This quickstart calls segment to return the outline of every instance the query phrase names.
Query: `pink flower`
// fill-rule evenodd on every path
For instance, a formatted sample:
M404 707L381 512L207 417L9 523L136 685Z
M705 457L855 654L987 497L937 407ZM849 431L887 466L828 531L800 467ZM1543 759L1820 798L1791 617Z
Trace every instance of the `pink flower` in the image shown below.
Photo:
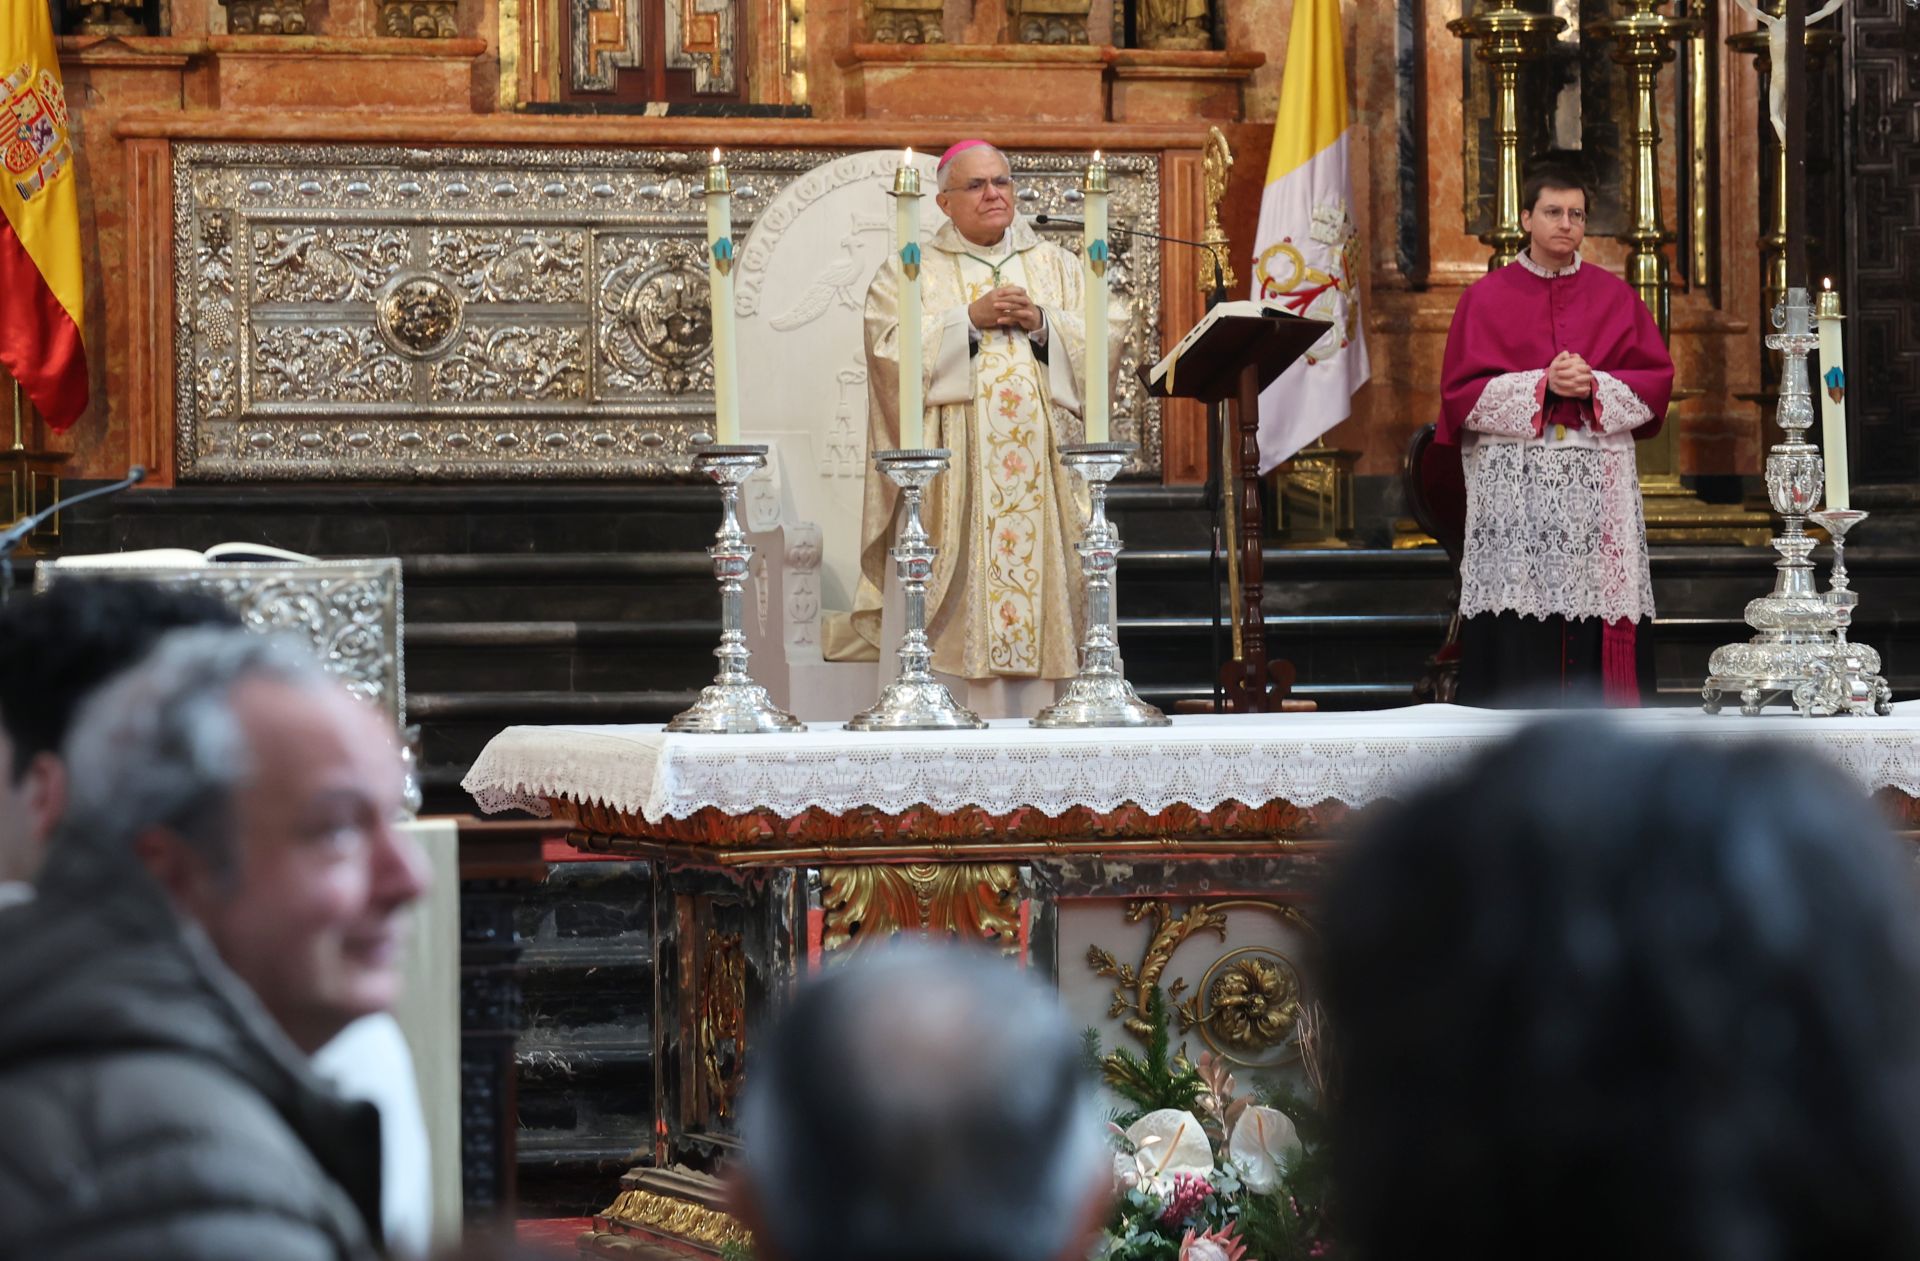
M1173 1175L1170 1187L1164 1197L1165 1205L1160 1217L1161 1222L1176 1223L1186 1220L1198 1211L1214 1190L1205 1177L1185 1172Z
M1197 1234L1191 1230L1187 1231L1182 1241L1178 1261L1240 1261L1246 1255L1246 1246L1233 1235L1231 1226L1215 1232L1207 1231Z

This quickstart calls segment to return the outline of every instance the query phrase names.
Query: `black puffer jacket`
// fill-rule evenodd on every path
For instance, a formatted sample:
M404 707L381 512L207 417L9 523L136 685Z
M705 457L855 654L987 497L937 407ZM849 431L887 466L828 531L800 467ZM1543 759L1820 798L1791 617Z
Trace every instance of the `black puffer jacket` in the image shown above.
M36 901L0 912L0 1259L27 1261L358 1261L378 1255L378 1121L373 1109L329 1094L245 985L226 969L198 929L183 928L144 869L72 846L57 846Z

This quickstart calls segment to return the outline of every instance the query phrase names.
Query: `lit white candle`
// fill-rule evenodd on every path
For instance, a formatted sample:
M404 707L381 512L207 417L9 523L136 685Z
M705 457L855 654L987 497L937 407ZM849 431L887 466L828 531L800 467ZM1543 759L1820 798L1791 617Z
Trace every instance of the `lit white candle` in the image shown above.
M1839 299L1828 277L1817 300L1816 313L1818 324L1820 381L1816 384L1822 407L1822 452L1825 469L1825 506L1829 509L1848 509L1850 488L1848 475L1842 318Z
M715 408L715 441L720 444L737 444L740 440L732 269L733 257L729 178L718 148L713 150L706 181L706 203Z
M897 169L892 192L896 205L896 250L900 265L898 346L900 442L902 449L918 449L924 446L922 303L920 276L920 174L914 166L911 147L904 151L901 166Z
M1085 440L1091 443L1109 441L1110 386L1107 271L1108 257L1108 171L1097 150L1084 178L1085 220L1083 243L1083 278L1085 298Z

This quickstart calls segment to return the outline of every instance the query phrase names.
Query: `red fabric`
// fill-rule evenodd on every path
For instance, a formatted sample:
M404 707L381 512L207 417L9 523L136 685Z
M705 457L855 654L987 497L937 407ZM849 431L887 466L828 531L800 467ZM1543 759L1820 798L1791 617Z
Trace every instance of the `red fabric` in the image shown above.
M4 364L51 428L62 432L76 421L89 400L89 381L81 332L61 305L10 223L0 218L0 364Z
M1602 631L1602 688L1604 701L1609 706L1626 708L1639 707L1641 699L1637 671L1636 645L1637 625L1633 620L1622 618L1605 622Z
M1490 379L1503 374L1546 369L1557 354L1569 350L1583 357L1592 368L1618 377L1647 405L1654 419L1632 432L1640 440L1658 433L1671 400L1673 364L1649 310L1626 283L1603 268L1587 263L1570 275L1540 278L1517 261L1479 280L1464 292L1454 313L1443 362L1441 414L1435 441L1456 446L1466 419ZM1559 423L1575 429L1585 422L1581 401L1548 395L1538 424Z

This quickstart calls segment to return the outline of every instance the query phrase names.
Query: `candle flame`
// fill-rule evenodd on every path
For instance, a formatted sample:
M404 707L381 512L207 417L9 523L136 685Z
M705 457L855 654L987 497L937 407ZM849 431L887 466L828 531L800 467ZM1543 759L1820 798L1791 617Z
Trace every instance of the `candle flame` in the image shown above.
M913 162L913 151L910 145L904 150L903 157L903 164L911 166Z
M1823 289L1829 291L1833 288L1831 277L1823 277Z
M712 151L712 155L711 160L713 165L719 165L721 161L721 150L716 146Z
M1101 151L1096 149L1093 158L1094 163L1100 163L1102 160Z

